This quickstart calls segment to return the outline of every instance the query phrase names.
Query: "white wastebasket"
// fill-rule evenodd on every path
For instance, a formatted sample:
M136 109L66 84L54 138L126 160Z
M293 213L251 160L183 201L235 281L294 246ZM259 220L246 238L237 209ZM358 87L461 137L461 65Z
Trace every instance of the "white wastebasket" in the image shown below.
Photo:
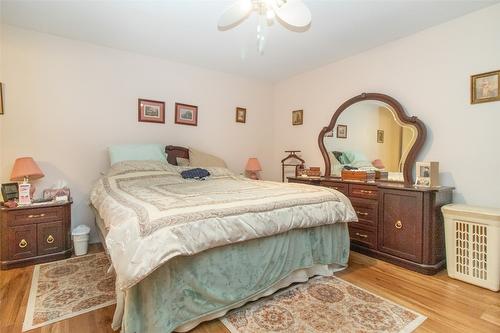
M500 251L500 209L487 208L454 204L442 206L445 223L446 253L448 275L453 278L457 279L495 291L500 290L500 261L498 258Z
M75 255L78 256L87 254L88 248L88 244L90 229L88 226L84 225L78 225L72 232Z

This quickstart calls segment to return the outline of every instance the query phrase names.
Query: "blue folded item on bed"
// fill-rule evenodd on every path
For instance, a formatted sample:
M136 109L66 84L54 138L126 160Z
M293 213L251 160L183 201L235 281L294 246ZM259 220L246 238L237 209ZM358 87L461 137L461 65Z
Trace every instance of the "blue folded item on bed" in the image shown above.
M210 176L210 174L208 170L200 168L196 168L194 169L186 170L181 172L181 176L185 179L203 179L209 176Z

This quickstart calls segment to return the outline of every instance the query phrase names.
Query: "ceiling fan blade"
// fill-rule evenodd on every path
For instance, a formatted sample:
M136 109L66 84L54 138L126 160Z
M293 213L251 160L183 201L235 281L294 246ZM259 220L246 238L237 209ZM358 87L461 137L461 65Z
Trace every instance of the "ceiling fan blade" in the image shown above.
M238 24L248 16L253 9L253 5L251 0L238 0L224 11L218 22L218 29L224 30L228 29Z
M311 22L311 13L308 7L300 0L289 0L280 7L274 5L274 10L279 19L290 25L298 28L302 28L308 26Z

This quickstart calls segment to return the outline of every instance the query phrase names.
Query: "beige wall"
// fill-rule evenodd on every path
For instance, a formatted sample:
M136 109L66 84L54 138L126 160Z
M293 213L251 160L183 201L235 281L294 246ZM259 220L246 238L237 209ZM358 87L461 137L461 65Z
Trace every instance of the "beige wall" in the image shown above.
M81 223L92 224L93 216L88 206L88 199L91 186L108 166L106 149L110 144L131 143L160 143L190 146L221 156L235 173L242 172L248 157L255 156L262 162L264 178L270 168L271 112L271 85L216 72L148 57L6 26L3 31L3 78L8 90L7 112L3 119L0 148L3 152L1 175L3 181L7 180L15 158L24 155L33 156L47 176L36 185L41 189L61 180L68 182L75 200L73 207L73 226ZM166 124L138 123L137 118L137 101L139 97L166 101ZM174 125L174 102L182 102L199 106L198 126ZM235 123L236 106L247 107L247 124Z
M327 125L333 113L344 101L363 92L376 92L388 94L400 101L410 115L418 116L427 126L428 136L426 144L417 160L432 160L440 162L442 184L456 186L455 201L479 205L500 206L500 179L497 175L500 168L500 156L495 143L500 142L500 102L470 105L469 77L473 74L500 69L500 5L496 5L346 59L280 82L275 86L274 103L274 164L278 165L286 149L300 149L309 166L325 166L317 145L317 137L322 127ZM304 108L304 126L294 126L290 125L290 111ZM272 178L279 179L279 169L277 169Z

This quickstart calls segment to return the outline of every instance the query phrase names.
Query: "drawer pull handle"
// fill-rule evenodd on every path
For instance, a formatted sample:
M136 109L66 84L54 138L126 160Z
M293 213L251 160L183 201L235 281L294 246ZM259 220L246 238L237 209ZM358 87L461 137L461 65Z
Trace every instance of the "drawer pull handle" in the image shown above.
M399 220L395 223L395 227L398 229L401 229L403 225L401 221Z
M371 194L374 192L370 190L360 190L360 193L367 194Z
M368 216L369 214L365 212L356 211L356 213L360 216Z
M54 242L54 237L51 235L49 235L46 240L46 242L50 244Z
M36 218L43 217L46 215L43 213L41 214L39 214L29 215L28 218Z
M22 239L19 243L19 247L21 248L25 248L28 244L28 242L24 239Z
M368 238L368 235L364 234L361 234L357 232L356 231L355 235L363 238Z

